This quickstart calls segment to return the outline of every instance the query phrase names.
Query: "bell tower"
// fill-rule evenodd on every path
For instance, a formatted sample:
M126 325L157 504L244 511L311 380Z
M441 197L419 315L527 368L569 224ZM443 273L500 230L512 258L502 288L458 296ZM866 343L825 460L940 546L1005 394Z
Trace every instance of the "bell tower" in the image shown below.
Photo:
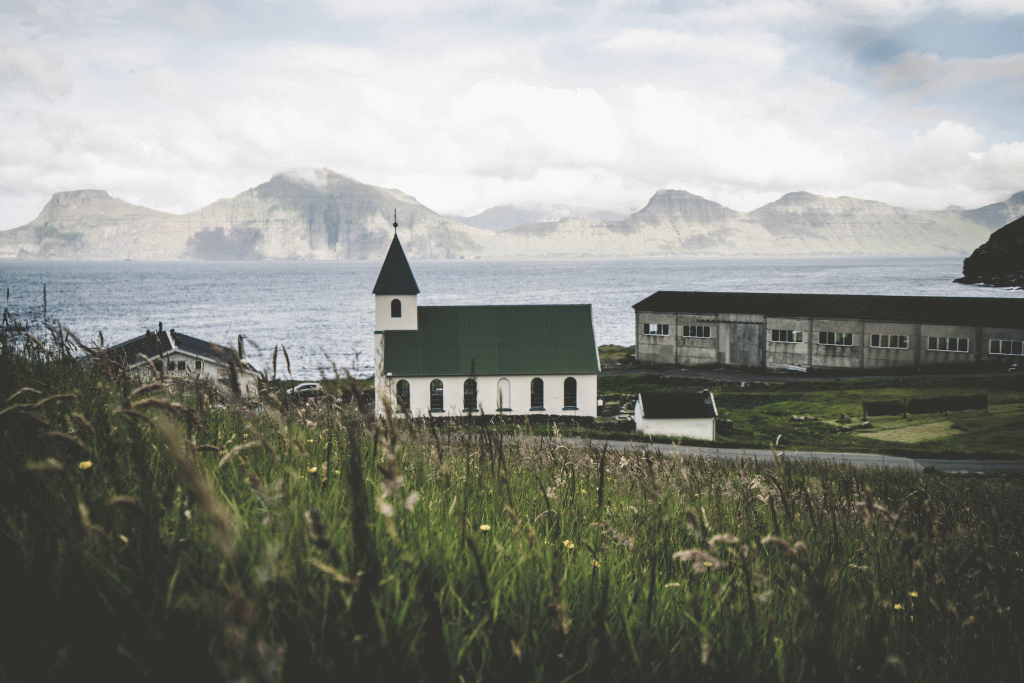
M419 289L397 234L397 218L394 224L395 234L377 279L373 292L375 296L375 330L380 332L406 330L416 330L418 325L417 310L417 297Z

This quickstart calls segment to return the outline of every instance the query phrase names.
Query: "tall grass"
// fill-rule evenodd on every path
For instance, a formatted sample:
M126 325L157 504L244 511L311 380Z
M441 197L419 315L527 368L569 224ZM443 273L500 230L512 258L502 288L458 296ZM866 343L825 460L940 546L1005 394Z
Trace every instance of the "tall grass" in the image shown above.
M944 477L781 460L771 464L668 458L655 451L623 454L569 445L556 436L530 439L467 423L373 418L359 405L287 405L270 389L259 407L196 400L160 385L139 386L107 366L88 368L42 344L19 340L0 355L0 426L4 445L0 474L0 611L10 627L0 642L0 679L5 680L489 680L1020 680L1021 666L1024 499L1020 480Z

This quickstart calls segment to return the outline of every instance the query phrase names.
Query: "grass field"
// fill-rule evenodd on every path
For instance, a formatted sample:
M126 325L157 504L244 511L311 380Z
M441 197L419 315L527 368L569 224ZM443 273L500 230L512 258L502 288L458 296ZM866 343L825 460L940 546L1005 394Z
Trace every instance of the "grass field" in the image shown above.
M713 390L721 417L734 422L733 435L719 435L716 444L725 447L763 447L781 435L783 445L790 450L869 452L915 457L998 458L1024 458L1024 375L908 377L845 379L840 381L756 383L745 386L735 383L650 374L600 376L599 391L606 400L623 401L624 405L640 391L684 391ZM960 396L987 394L989 402L988 411L970 411L894 417L867 417L870 426L862 428L863 402ZM850 421L840 421L845 414Z
M558 438L514 442L501 430L523 427L371 417L354 405L288 406L274 389L255 406L217 398L201 386L139 385L120 373L79 365L54 344L0 335L0 577L0 604L8 630L0 642L0 680L330 681L676 681L891 681L1019 680L1024 672L1024 483L1014 478L971 479L778 460L770 465L666 458L652 452L621 454L569 446ZM829 394L799 390L787 399L807 413ZM761 390L745 394L751 411L776 405Z

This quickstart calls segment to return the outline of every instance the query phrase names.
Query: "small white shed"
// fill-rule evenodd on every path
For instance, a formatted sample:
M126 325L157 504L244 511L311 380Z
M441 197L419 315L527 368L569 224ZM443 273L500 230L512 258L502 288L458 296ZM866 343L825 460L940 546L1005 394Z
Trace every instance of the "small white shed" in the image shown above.
M636 430L641 433L656 435L680 437L711 441L715 440L715 422L718 414L713 394L709 391L701 392L639 393L635 407L635 418Z

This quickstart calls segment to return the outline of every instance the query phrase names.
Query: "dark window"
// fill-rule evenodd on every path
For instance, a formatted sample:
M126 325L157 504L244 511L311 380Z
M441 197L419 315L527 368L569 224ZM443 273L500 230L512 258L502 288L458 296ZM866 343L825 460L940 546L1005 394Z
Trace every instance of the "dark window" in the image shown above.
M186 368L186 361L178 361L178 362L177 366L179 371L184 371Z
M402 379L397 382L396 393L399 412L408 412L410 409L410 386L407 380Z
M507 378L501 378L497 384L497 408L498 412L507 411L511 411L510 383Z
M444 412L444 392L442 380L436 379L430 383L430 412Z
M785 330L771 329L771 342L792 343L801 343L803 340L803 331L797 330Z
M819 339L818 343L822 345L853 346L853 333L819 332Z
M477 408L477 385L475 379L470 378L464 381L464 411L469 412L475 411Z
M531 410L544 410L544 384L542 379L538 378L534 378L531 383Z
M990 340L990 353L1002 355L1024 355L1024 341L1000 340Z
M564 381L564 408L577 408L577 382L574 378L570 377Z
M163 372L163 361L161 360L156 360L155 359L154 364L155 369L159 372Z
M202 369L203 365L203 361L200 359L196 359L195 362L195 367L198 371L198 369Z
M391 301L391 318L400 318L402 314L401 311L401 302L398 298Z
M690 325L684 325L683 327L682 336L687 337L692 337L707 338L711 336L711 330L710 326ZM666 334L667 332L667 325L666 327Z
M905 349L909 348L909 338L904 335L885 335L873 334L870 338L870 346L878 348L892 348Z
M928 349L933 350L953 352L969 352L969 338L958 338L928 337Z

